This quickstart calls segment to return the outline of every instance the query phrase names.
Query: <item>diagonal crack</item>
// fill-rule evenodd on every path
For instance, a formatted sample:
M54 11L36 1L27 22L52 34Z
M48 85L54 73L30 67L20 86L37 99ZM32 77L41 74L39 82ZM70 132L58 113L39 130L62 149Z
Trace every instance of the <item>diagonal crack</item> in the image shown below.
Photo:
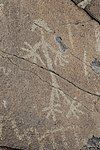
M53 70L46 68L37 64L38 63L32 62L22 57L18 56L15 54L11 54L7 52L5 52L1 50L2 53L7 54L11 56L13 56L17 58L28 62L38 67L39 68L40 68L48 72L51 72L53 74L66 81L70 84L82 91L88 94L98 97L100 97L100 95L87 90L79 86L68 79L63 77L58 73Z
M3 58L7 58L13 65L17 66L20 70L29 72L34 73L35 76L37 77L43 82L47 83L50 87L54 88L64 93L70 100L75 100L73 101L81 102L79 100L74 98L67 93L66 93L63 91L62 90L62 89L54 86L47 81L43 79L36 73L35 74L35 70L34 72L30 70L24 69L22 68L11 60L10 58L2 56ZM90 111L94 112L91 110L86 106L82 104L84 108L85 108L89 111Z
M89 11L85 9L83 9L84 11L85 12L94 20L98 23L100 24L100 21ZM75 4L78 8L77 3L76 4L74 0L70 0Z

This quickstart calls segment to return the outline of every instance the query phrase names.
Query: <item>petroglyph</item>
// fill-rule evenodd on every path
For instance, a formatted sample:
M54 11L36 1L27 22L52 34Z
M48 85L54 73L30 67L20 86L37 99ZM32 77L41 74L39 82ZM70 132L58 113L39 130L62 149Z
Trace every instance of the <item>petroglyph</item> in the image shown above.
M95 29L94 27L95 32L96 44L96 51L99 52L100 52L100 28L99 27L95 25ZM98 54L99 54L99 53L98 52Z
M87 65L87 53L85 49L84 51L84 55L83 59L84 65L84 72L86 77L88 74L87 68L88 70L86 63Z
M32 26L32 32L33 30L34 32L37 27L41 28L45 30L49 33L53 31L48 27L48 26L46 22L42 19L36 19L38 20L34 20L34 22Z
M47 117L46 115L47 120L50 116L52 116L54 121L56 121L55 111L56 112L62 114L62 111L58 109L62 106L59 104L55 104L54 100L56 99L54 98L58 98L59 100L59 95L57 89L53 89L52 87L52 92L51 93L49 106L46 107L42 110L47 112Z
M39 61L44 65L45 65L41 58L36 51L40 48L41 44L41 42L36 43L33 48L30 44L29 44L26 42L24 42L25 46L29 47L27 48L20 48L23 50L29 53L25 55L24 58L27 59L32 58L33 60L33 62L37 63L37 60L41 60Z
M7 101L5 100L4 99L2 103L5 109L7 108Z
M75 118L79 119L79 115L82 114L84 114L84 112L80 109L82 105L80 104L82 103L79 103L73 100L70 105L69 108L69 110L66 116L68 118L70 118L72 116L77 117Z
M71 100L67 97L66 96L62 91L59 91L60 86L58 85L57 80L54 74L53 75L51 71L50 73L52 81L52 85L58 88L59 89L56 89L52 87L50 99L49 106L44 107L44 109L42 111L47 113L46 117L48 120L51 116L54 122L55 120L56 122L56 113L60 113L62 115L63 113L60 108L62 106L59 104L60 100L60 95L62 95L62 96L66 102L68 102L69 107L70 107L67 115L65 116L68 118L72 115L78 119L79 119L79 114L83 114L83 113L80 109L79 111L79 107L81 107L81 104L79 103L76 104L76 102ZM54 62L56 66L57 64L58 66L57 62L57 58L59 60L59 64L60 66L64 66L64 63L69 62L64 58L63 60L63 57L59 54L62 52L58 51L60 52L56 55L55 53L55 59L53 63L53 60L50 58L49 53L50 49L52 52L53 48L50 44L46 42L45 38L45 34L43 30L44 26L43 27L41 23L40 24L39 26L39 21L35 21L35 25L38 24L38 27L41 33L41 37L40 41L35 44L36 45L32 47L31 45L26 42L25 41L25 45L29 47L28 49L26 48L22 48L22 50L29 52L31 52L27 55L23 57L26 58L34 57L33 58L35 63L37 60L37 58L45 65L42 60L38 53L37 55L37 49L39 50L41 46L41 49L46 59L47 63L47 68L50 70L54 70L53 65ZM69 31L69 36L71 44L73 47L73 42L71 30L71 28L70 26L68 27ZM60 39L60 44L62 41L62 39L57 38L57 43ZM42 26L42 28L40 27ZM32 27L33 29L33 26Z
M57 67L58 65L63 67L70 62L67 60L68 58L69 57L65 55L67 54L62 54L62 53L58 51L55 56L55 58L54 63Z

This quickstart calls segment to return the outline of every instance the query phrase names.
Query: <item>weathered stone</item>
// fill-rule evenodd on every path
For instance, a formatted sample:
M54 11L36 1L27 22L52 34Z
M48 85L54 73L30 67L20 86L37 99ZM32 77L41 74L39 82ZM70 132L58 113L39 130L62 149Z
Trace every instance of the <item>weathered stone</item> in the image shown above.
M100 0L71 0L74 2L80 7L84 9L89 15L99 23L100 23Z
M91 136L93 137L89 139L87 143L81 150L100 150L100 138L99 137Z
M13 148L4 146L0 146L0 150L23 150L21 149Z
M4 146L26 150L78 150L83 147L89 138L93 135L99 137L100 133L100 102L100 74L94 71L93 66L94 64L93 59L100 60L100 27L98 23L90 18L85 12L80 9L70 0L0 0L1 5L0 10L0 146Z

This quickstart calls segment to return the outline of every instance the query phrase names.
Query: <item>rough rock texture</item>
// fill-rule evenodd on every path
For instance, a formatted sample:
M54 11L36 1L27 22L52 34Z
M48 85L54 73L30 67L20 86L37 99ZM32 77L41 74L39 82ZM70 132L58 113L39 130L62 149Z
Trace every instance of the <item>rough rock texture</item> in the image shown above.
M100 0L73 0L72 1L76 3L74 4L76 4L81 8L82 8L94 19L100 24Z
M98 63L100 59L100 27L98 23L90 18L85 12L80 9L70 0L0 0L0 146L5 146L14 148L34 150L78 150L85 145L88 140L94 135L99 138L100 134L100 74L92 67L97 67L97 70L100 69Z
M80 150L100 150L100 138L98 137L92 136L92 138L88 140L87 144Z

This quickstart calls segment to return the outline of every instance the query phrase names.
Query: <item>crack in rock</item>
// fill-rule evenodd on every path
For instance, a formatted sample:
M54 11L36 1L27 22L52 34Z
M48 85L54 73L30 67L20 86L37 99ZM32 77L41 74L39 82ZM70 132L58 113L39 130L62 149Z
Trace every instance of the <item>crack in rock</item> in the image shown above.
M91 19L95 20L96 22L100 24L100 20L95 17L96 16L91 13L91 12L84 8L84 12L85 12L89 15ZM77 6L77 2L75 2L75 0L71 0L77 7L79 4ZM82 2L83 2L83 1L82 0ZM80 4L81 4L81 3L80 2Z
M78 89L88 94L98 97L100 97L100 95L92 92L85 89L84 89L71 81L68 79L63 77L58 73L53 70L49 69L39 65L38 64L25 59L25 58L18 56L14 54L6 53L8 52L1 51L2 53L7 54L11 56L13 56L17 58L28 62L32 64L33 64L39 68L40 68L48 72L51 72L53 74L66 81L70 84L77 88Z

